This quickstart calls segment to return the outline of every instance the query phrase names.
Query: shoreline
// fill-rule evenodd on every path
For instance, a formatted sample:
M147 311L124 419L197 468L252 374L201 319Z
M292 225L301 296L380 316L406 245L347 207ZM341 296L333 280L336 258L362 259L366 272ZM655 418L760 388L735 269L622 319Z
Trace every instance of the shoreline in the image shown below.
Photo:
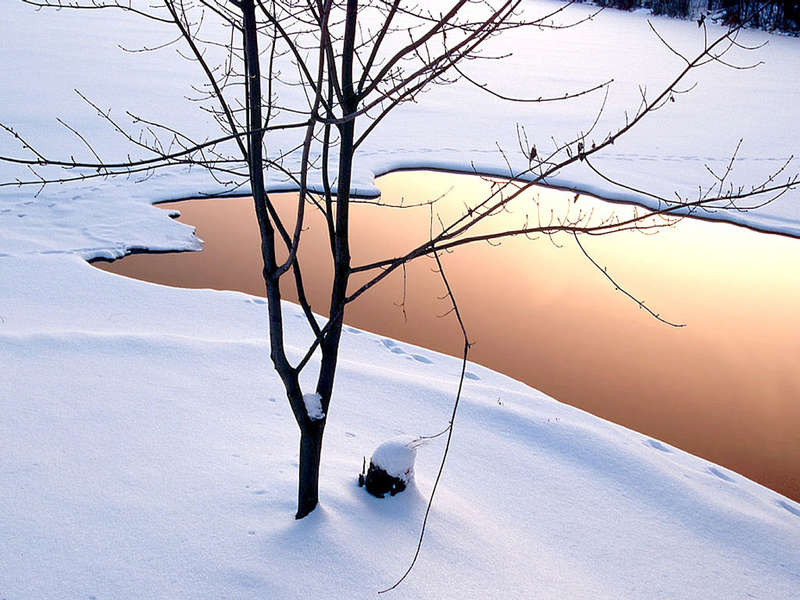
M534 183L530 179L477 170L465 170L454 167L430 165L420 162L420 166L402 165L379 171L374 174L375 180L388 175L405 172L427 172L504 179L509 182L523 183L543 188L589 196L608 203L623 206L636 206L652 212L653 208L640 201L622 199L586 191L576 186L554 184ZM699 214L695 211L688 214L681 214L677 212L669 216L694 219L706 222L732 225L758 234L775 235L780 237L800 240L800 234L763 228L733 220L712 217ZM141 246L127 248L122 256L111 258L104 256L95 256L85 259L91 264L97 262L111 263L131 255L146 254L161 254L191 252L196 252L201 250L179 249L151 249ZM250 193L223 194L203 195L199 194L154 200L150 205L157 206L170 203L231 198L242 198L251 197ZM359 192L357 187L351 193L351 198L367 200L381 198L380 192L375 193ZM299 191L298 186L276 186L267 190L269 194L295 193ZM323 191L312 186L309 191L317 194ZM400 208L388 205L383 208Z

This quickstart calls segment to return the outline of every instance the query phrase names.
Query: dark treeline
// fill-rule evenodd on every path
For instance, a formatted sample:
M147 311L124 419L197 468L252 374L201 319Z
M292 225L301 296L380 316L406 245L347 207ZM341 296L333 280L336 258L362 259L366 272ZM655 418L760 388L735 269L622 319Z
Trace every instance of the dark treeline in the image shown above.
M696 19L702 18L708 14L725 24L735 24L746 23L751 26L769 30L777 30L796 34L800 32L800 0L773 0L768 2L753 0L592 0L596 4L626 10L642 7L651 9L653 14Z

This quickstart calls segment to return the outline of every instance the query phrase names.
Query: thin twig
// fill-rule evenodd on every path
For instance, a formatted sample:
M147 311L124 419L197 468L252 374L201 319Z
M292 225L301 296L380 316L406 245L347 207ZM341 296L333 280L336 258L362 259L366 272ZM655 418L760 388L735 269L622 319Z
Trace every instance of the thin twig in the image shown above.
M447 456L450 448L453 432L453 427L461 397L465 375L468 355L471 344L460 312L454 294L445 274L443 266L438 255L433 253L443 282L445 286L452 305L452 310L455 314L464 340L464 345L461 369L456 397L453 405L451 417L447 429L447 436L445 446L437 474L426 509L415 552L410 564L402 576L391 586L378 592L380 594L388 592L398 587L407 577L415 565L420 554L427 523L433 502L444 468Z
M634 302L641 308L645 310L653 317L657 320L667 325L677 328L686 327L685 323L681 324L673 322L663 318L648 307L645 303L634 296L625 289L609 274L606 268L600 266L589 254L581 243L577 233L573 231L573 236L578 246L586 258L615 286L615 290L622 293Z

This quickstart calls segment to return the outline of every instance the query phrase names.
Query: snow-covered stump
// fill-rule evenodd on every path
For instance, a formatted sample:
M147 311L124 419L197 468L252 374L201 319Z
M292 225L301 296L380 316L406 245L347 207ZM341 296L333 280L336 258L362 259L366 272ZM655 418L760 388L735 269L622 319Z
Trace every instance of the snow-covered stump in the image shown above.
M367 492L379 498L383 498L387 492L392 496L405 490L414 475L414 466L416 455L416 448L420 443L421 439L403 436L388 440L379 445L373 453L367 472L359 475L359 486L365 486Z

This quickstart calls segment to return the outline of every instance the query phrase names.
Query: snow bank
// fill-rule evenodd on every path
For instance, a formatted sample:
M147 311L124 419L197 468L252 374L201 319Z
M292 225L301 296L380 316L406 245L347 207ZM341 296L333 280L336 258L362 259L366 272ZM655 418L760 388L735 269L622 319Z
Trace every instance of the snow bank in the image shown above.
M169 27L111 11L36 11L18 1L6 5L0 35L4 59L0 65L1 119L55 154L91 157L71 133L54 122L57 116L82 132L104 156L123 158L136 152L72 91L76 88L123 121L125 110L146 117L155 115L198 140L217 130L211 116L184 100L199 76L193 64L177 58L172 51L126 54L117 45L134 48L172 39ZM592 160L608 176L672 199L677 192L689 198L714 181L706 167L722 171L742 138L730 181L746 186L759 182L800 150L800 104L794 101L800 82L798 39L748 30L740 41L748 45L769 44L756 52L735 51L727 58L739 64L764 61L757 69L733 71L711 63L685 84L698 86L644 121L630 134ZM551 139L564 140L590 127L603 101L601 92L570 101L531 105L498 101L467 82L437 88L386 118L358 151L353 182L355 192L377 194L373 176L397 168L432 167L517 176L528 165L518 148L517 125L522 126L541 153L553 145ZM49 252L72 252L87 256L116 257L134 248L197 250L190 229L146 206L153 201L219 193L246 193L246 189L228 189L200 170L173 169L151 175L47 188L35 199L35 189L0 188L0 253L12 255ZM650 33L644 14L610 10L575 29L516 32L497 37L488 53L513 55L502 61L473 61L465 67L471 77L509 95L546 97L584 89L615 78L595 134L598 140L624 123L639 103L639 84L653 92L672 80L683 64ZM702 211L701 216L747 224L762 229L800 235L800 208L794 193L751 212ZM655 199L612 185L579 162L555 175L548 183L653 206ZM693 54L702 46L703 33L692 23L653 16L652 21L675 48ZM19 155L20 150L9 136L0 136L0 154ZM540 14L560 5L546 0L526 2L527 9ZM0 180L30 176L8 165L1 165ZM271 138L270 148L292 147L288 132ZM580 18L596 8L572 5L566 17ZM273 170L268 173L271 189L290 188ZM799 169L795 159L786 173ZM712 25L710 36L724 31ZM310 182L319 186L319 173Z
M306 520L294 521L298 435L281 383L269 365L264 300L239 293L176 289L130 280L94 269L77 256L0 258L0 305L0 440L0 539L3 545L0 596L12 599L112 598L116 600L222 598L263 600L317 597L372 598L405 570L411 557L442 450L441 437L415 459L415 485L388 502L366 495L354 481L363 457L385 439L437 432L447 424L461 368L459 360L427 351L429 364L405 359L417 349L398 342L403 354L391 352L380 336L345 327L334 401L328 420L321 477L322 506ZM394 596L414 599L494 596L589 599L793 598L800 586L800 505L721 467L558 402L522 384L471 364L451 449L418 565ZM291 358L296 361L311 338L300 329L288 328ZM302 323L302 311L287 303L287 323Z

